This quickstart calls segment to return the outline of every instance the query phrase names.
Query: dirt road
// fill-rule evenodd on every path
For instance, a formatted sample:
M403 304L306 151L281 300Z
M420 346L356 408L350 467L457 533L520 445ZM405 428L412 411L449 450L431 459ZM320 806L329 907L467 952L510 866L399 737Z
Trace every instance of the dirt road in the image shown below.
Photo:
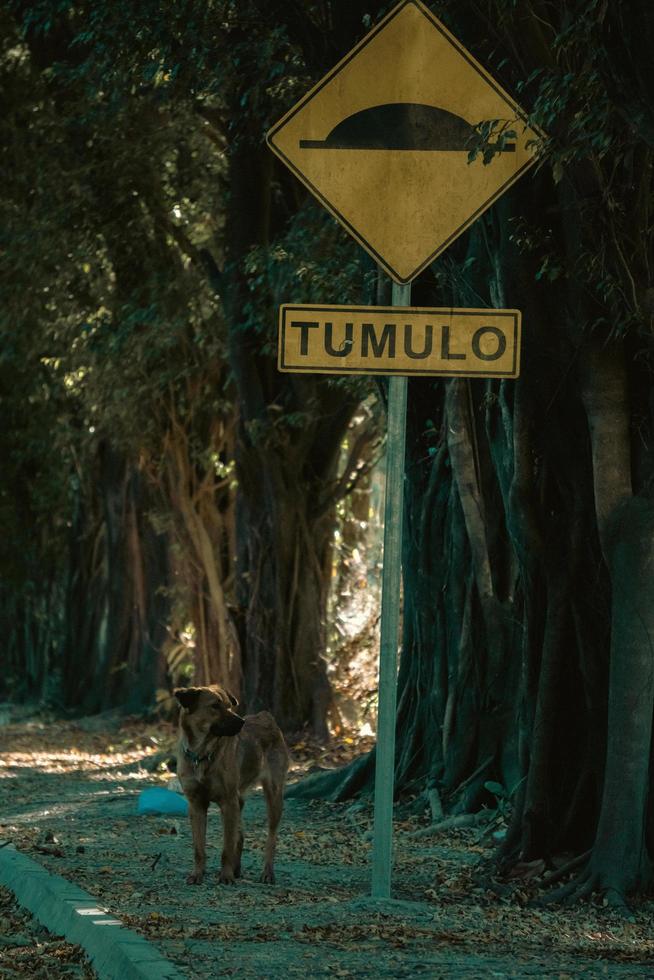
M570 910L538 910L524 906L533 893L525 884L503 899L478 881L474 865L489 852L477 842L476 831L460 832L448 838L413 840L409 835L417 823L397 820L393 903L374 903L368 900L371 814L370 807L288 800L283 821L274 887L259 884L265 812L258 792L246 802L244 877L234 888L216 884L221 838L218 812L209 817L209 871L203 886L186 886L184 880L191 863L190 833L185 818L136 815L136 801L141 788L165 784L170 777L157 765L173 736L169 728L132 723L106 731L102 726L30 720L0 727L0 835L49 869L76 882L130 927L146 936L189 977L287 978L292 977L448 978L505 977L654 977L654 941L651 937L652 902L636 908L634 924L624 922L589 904Z

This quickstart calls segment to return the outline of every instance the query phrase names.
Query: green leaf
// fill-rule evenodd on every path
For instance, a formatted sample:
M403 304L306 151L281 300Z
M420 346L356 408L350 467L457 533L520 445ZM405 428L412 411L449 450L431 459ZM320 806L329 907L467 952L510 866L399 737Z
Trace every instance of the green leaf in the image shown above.
M505 798L507 794L505 789L502 785L497 782L493 781L488 781L484 783L484 788L489 792L498 798L501 799Z

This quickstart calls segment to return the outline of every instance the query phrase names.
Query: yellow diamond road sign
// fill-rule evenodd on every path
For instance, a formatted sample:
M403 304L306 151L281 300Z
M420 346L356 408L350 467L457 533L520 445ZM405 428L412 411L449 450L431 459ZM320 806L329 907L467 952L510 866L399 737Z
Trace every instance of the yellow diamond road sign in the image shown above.
M374 258L399 283L409 283L505 191L536 160L533 142L538 134L526 124L524 113L504 90L419 0L404 0L271 129L267 138L271 148ZM475 159L470 161L471 150L478 149Z

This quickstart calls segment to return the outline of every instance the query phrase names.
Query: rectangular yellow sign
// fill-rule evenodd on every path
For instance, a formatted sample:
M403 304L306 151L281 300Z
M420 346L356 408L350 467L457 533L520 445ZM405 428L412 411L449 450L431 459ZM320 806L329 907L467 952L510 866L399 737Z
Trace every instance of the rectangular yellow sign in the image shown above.
M381 374L515 378L519 376L521 324L521 311L508 309L475 309L301 305L286 304L280 307L278 365L280 371L334 374Z

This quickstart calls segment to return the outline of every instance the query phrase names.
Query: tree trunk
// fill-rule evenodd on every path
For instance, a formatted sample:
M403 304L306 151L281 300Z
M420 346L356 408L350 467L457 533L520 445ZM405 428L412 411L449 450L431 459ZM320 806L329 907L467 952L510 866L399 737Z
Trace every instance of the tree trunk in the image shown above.
M135 713L151 706L162 675L162 654L169 612L168 540L153 528L147 515L151 503L141 474L129 467L121 455L105 445L100 459L98 483L102 493L104 506L100 509L94 499L95 485L80 492L76 519L71 530L71 547L65 621L67 626L62 687L65 705L89 713L118 706Z
M331 545L332 513L317 516L313 511L314 500L299 483L288 486L279 462L270 458L266 463L267 472L262 480L241 480L241 522L247 578L241 577L241 588L245 585L247 653L244 661L245 697L249 711L269 707L285 730L298 730L308 723L319 737L327 736L326 717L331 698L323 656L325 644L325 614L328 583L326 560Z
M612 586L607 749L602 800L596 836L587 870L577 886L580 894L599 886L620 903L626 893L650 884L653 866L647 848L647 816L654 693L654 505L649 501L631 496L631 460L626 372L622 347L600 349L590 348L584 395L592 443L595 502L600 539Z
M330 570L328 559L334 526L341 443L359 399L326 379L280 375L268 349L276 336L276 309L269 310L269 323L256 329L243 323L252 304L245 260L250 250L269 236L272 154L244 137L230 151L230 209L228 215L229 279L222 296L229 327L229 354L237 398L236 465L237 483L237 538L236 597L243 641L243 678L247 710L272 709L281 725L289 731L308 725L320 737L326 736L331 693L324 660L326 611ZM300 413L301 423L293 420L293 413Z

